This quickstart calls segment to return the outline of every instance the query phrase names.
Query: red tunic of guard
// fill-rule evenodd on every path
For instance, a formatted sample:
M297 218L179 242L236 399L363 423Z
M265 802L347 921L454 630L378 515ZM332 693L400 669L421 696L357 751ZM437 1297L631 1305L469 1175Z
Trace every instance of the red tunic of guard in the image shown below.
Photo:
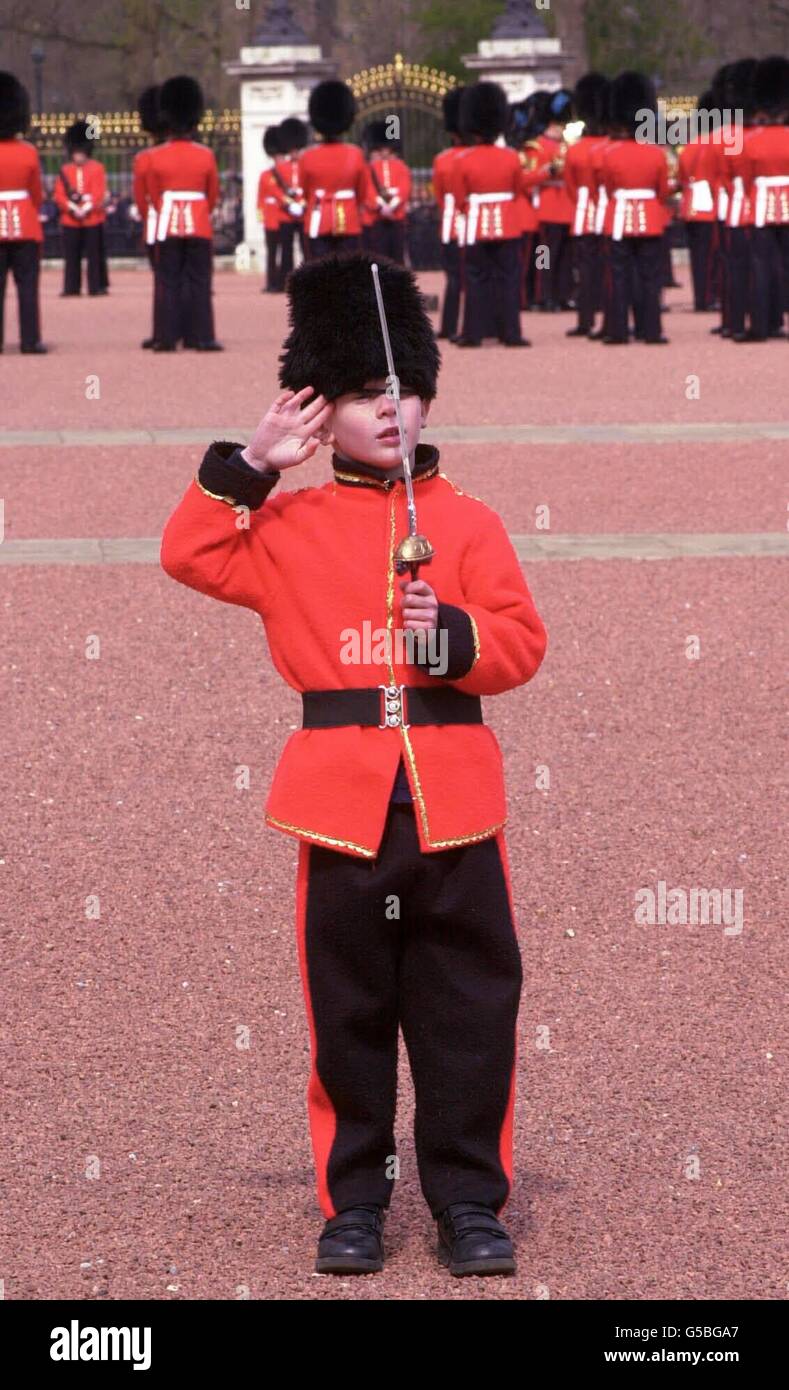
M43 242L43 233L38 214L42 201L42 185L39 155L34 146L28 142L15 137L0 140L0 241L30 240Z
M575 236L594 234L596 230L598 167L597 156L602 157L602 150L607 138L595 135L583 135L568 148L564 165L564 187L573 208L573 215L569 232Z
M62 178L58 176L55 182L54 199L59 209L62 225L70 227L93 227L102 224L106 218L104 200L106 196L106 176L104 166L100 161L89 158L83 163L66 162L62 167L64 177L70 189L91 199L92 209L82 217L75 217L68 209L69 198Z
M306 202L304 229L308 238L332 235L359 235L361 230L359 206L368 195L368 170L362 150L356 145L333 140L309 147L298 160L300 185L303 189Z
M663 204L669 192L668 171L663 150L654 145L640 143L634 139L610 140L603 157L602 170L603 185L608 195L603 231L617 240L626 237L661 236L665 226L665 211Z
M216 204L219 188L218 170L213 152L208 147L185 136L175 136L150 150L146 173L148 188L157 213L157 239L161 241L166 237L200 237L212 240L211 213Z
M385 158L372 158L369 163L370 183L367 202L372 205L374 218L381 216L381 209L384 201L392 210L388 220L395 221L405 221L412 185L411 171L406 163L396 155L390 155Z
M466 221L466 244L471 246L476 241L490 241L517 238L522 234L521 211L517 198L522 186L522 168L517 152L511 148L486 143L465 149L457 164L457 192Z
M280 219L279 225L284 225L301 222L304 215L304 191L299 182L299 161L297 157L287 156L276 158L272 174L275 186L274 191L279 203Z
M782 125L765 125L751 130L743 150L745 190L752 200L755 227L789 225L789 127Z
M434 196L438 205L440 217L440 233L442 244L457 242L463 244L465 228L465 220L462 210L458 204L457 173L459 158L467 151L464 145L453 145L439 152L434 159L432 169L432 181Z
M266 231L277 231L281 225L282 217L282 207L280 193L272 166L262 171L259 177L257 199L257 206L261 221Z
M539 222L571 224L574 216L574 207L565 187L563 176L550 173L550 165L562 158L563 141L544 133L537 137L537 144L539 152L539 166L542 171L538 182L539 190Z
M701 137L682 148L678 161L678 179L681 191L680 218L685 221L715 221L717 216L715 197L717 182L717 161L714 147L710 139Z

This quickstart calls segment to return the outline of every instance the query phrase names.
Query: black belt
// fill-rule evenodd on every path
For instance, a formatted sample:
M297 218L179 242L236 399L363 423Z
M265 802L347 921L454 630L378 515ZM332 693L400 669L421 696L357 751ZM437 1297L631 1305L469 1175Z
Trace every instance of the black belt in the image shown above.
M483 720L481 698L448 687L432 688L396 686L386 686L302 692L303 712L303 728L327 728L351 725L390 727L450 724L482 724Z

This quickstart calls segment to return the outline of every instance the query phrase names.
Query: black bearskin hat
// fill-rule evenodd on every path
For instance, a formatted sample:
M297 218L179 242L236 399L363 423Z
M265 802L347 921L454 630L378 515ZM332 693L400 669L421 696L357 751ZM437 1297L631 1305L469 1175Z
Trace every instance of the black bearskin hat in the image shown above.
M550 116L553 121L567 122L573 118L573 93L567 89L559 89L551 93L550 108Z
M64 137L64 142L69 152L80 151L89 152L97 146L98 140L88 136L89 124L84 120L78 120L68 127Z
M177 76L164 81L160 93L160 110L167 129L177 135L186 135L197 127L204 113L204 99L200 85L196 80L188 76Z
M6 71L0 71L0 139L10 139L27 130L30 119L30 105L27 90L14 75Z
M365 125L362 136L362 143L367 150L383 147L388 144L387 137L387 124L385 120L376 119L370 121Z
M778 54L761 59L757 64L753 80L754 110L770 115L778 115L789 109L789 60Z
M725 107L726 103L725 98L725 87L734 64L728 62L717 69L711 81L710 88L713 95L713 101L711 109L719 109Z
M280 131L276 124L268 127L264 133L262 142L264 151L269 158L273 158L282 153L282 147L280 141Z
M164 134L165 130L160 111L160 95L161 89L159 85L150 85L138 96L137 109L142 129L151 135L158 136Z
M305 122L297 117L290 117L282 121L279 127L280 141L282 152L290 152L299 149L304 149L309 143L309 131Z
M731 110L742 110L746 119L752 114L754 107L754 82L758 64L756 58L744 58L730 65L727 71L724 87L725 106Z
M467 86L464 90L460 102L459 121L461 133L479 135L484 142L492 142L507 130L509 111L506 93L498 83L484 80Z
M605 122L609 85L609 79L594 70L583 75L576 84L573 96L574 107L578 119L583 121L588 132L598 133Z
M291 329L280 356L279 384L297 391L308 385L331 400L347 392L360 389L369 380L387 377L388 371L371 267L377 263L395 370L402 386L414 390L424 399L434 398L441 355L413 271L386 258L359 251L333 254L304 262L288 276L287 287Z
M356 102L350 87L346 83L336 79L328 79L318 84L311 92L309 100L309 118L314 128L325 137L336 137L347 131L352 124L356 113Z
M460 85L448 90L444 95L442 105L445 131L451 134L460 134L459 120L460 104L465 87Z
M640 114L645 110L657 112L657 100L654 85L646 75L636 71L629 70L621 73L611 82L609 93L608 114L611 125L633 131L639 122Z

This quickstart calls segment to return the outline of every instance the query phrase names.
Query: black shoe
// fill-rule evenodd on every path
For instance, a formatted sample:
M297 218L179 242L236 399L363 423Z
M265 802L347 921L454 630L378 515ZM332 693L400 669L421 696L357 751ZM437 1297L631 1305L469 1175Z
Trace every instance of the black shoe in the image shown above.
M668 344L669 340L666 336L663 335L651 338L645 337L641 340L648 345L663 345Z
M142 349L152 349L155 345L156 340L152 336L142 341L141 346Z
M577 325L574 329L566 330L565 336L570 337L582 337L587 338L593 335L590 331Z
M482 340L470 338L461 335L453 339L456 346L463 347L482 347Z
M724 327L721 325L717 325L719 326L714 327L709 330L710 334L715 335L720 335L724 333Z
M176 352L176 345L173 343L168 343L160 341L153 342L153 352Z
M630 340L626 337L616 337L605 335L600 338L600 341L605 345L627 345Z
M343 1210L325 1223L324 1229L319 1239L315 1269L316 1273L364 1273L380 1271L383 1267L384 1257L383 1236L384 1210L380 1205L364 1204Z
M519 340L501 340L503 345L509 347L530 347L532 341L522 336Z
M743 333L738 333L729 335L734 342L741 343L764 342L768 341L766 335L755 335L751 330Z
M224 350L223 345L216 340L210 340L206 342L198 342L193 345L196 351L220 351Z
M40 342L31 346L24 346L20 347L20 352L24 354L42 354L47 353L49 349L44 344Z
M588 332L588 339L592 341L601 341L605 336L603 329L596 329Z
M479 1202L457 1202L449 1205L438 1217L438 1260L453 1276L515 1273L515 1262L512 1244L507 1232L499 1222L492 1208Z

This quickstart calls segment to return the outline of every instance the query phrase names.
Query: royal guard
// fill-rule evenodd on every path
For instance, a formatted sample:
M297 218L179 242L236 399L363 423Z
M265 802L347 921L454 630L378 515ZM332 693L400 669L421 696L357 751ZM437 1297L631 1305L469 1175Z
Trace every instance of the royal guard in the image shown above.
M726 64L719 68L713 77L707 97L713 110L719 113L719 123L723 138L713 142L710 152L712 164L717 229L718 233L721 323L710 329L710 333L731 337L729 300L730 294L730 237L728 223L729 205L732 187L731 159L728 152L733 131L725 123L731 118L726 114L729 77L734 64Z
M445 287L438 338L454 340L457 335L463 285L463 255L465 220L458 206L455 178L458 159L466 148L459 127L459 110L463 87L458 85L448 91L442 100L444 127L450 139L450 145L435 156L432 167L432 189L438 207L441 248L441 262L445 277Z
M279 128L272 124L263 134L263 149L271 162L269 166L263 169L259 178L257 196L258 215L263 225L266 250L266 282L262 292L267 293L284 292L284 281L281 271L281 246L279 234L281 222L281 203L276 172L275 159L280 152Z
M160 336L159 310L160 306L155 274L155 254L157 215L155 206L147 184L146 174L151 146L135 154L132 166L132 196L140 221L145 252L151 269L153 280L152 313L152 334L141 342L142 349L151 349ZM138 97L137 108L141 129L152 137L154 144L161 144L166 137L166 131L162 122L159 104L160 86L151 84ZM184 333L179 332L179 340Z
M584 123L583 134L568 148L564 164L564 178L565 188L574 208L570 231L577 278L576 296L578 315L577 327L566 331L569 337L590 337L595 331L595 315L601 303L600 284L602 278L601 237L597 230L598 158L607 142L606 119L609 82L601 73L589 72L580 78L573 92L573 106L577 119Z
M163 83L159 96L161 116L170 136L164 143L151 149L145 176L157 215L155 271L161 307L161 339L154 344L153 351L175 351L181 326L181 306L185 284L189 286L188 325L184 325L184 342L200 351L222 351L222 345L215 340L212 302L213 236L211 213L218 198L219 178L213 151L193 137L205 109L200 85L190 76L176 76Z
M679 217L685 224L687 242L689 248L695 312L706 312L716 307L714 281L715 261L718 249L716 203L716 155L713 138L714 132L701 132L681 150L678 159L677 180L681 194ZM704 92L698 101L698 110L712 110L713 92Z
M755 120L753 84L758 62L752 58L738 61L730 66L727 78L726 105L728 109L742 112L742 148L733 147L726 153L730 188L726 226L728 241L728 330L726 336L736 343L755 341L752 328L753 302L752 246L754 217L753 200L744 187L749 172L748 145L750 138L763 127ZM771 305L769 336L781 330L780 293ZM746 314L750 321L746 329Z
M374 199L374 190L370 181L365 199L358 207L361 228L360 239L360 249L371 252L373 248L373 228L377 219L377 206ZM376 132L377 122L372 120L364 126L361 136L361 144L365 157L369 161L374 144Z
M456 343L462 347L479 347L486 333L491 312L495 332L501 342L510 347L530 347L529 339L522 337L520 323L521 243L521 216L517 199L522 187L522 167L517 152L510 147L495 143L507 129L510 115L505 91L498 83L482 81L466 87L461 98L459 118L461 130L469 146L457 161L456 178L457 196L465 220L465 262L466 292L463 331Z
M602 177L607 196L604 231L611 238L609 251L611 286L609 333L602 341L607 345L628 343L628 309L633 291L633 281L637 276L638 290L634 302L636 336L649 344L667 343L661 329L661 239L665 225L662 206L669 194L668 169L663 150L654 143L635 139L646 109L657 114L657 100L653 83L643 74L627 70L612 81L609 97L610 140L603 156Z
M79 119L69 127L64 138L69 158L60 168L55 182L54 197L60 212L64 254L64 279L61 297L79 296L81 292L81 271L83 255L87 262L88 295L95 296L106 293L102 278L100 225L105 221L105 202L107 194L105 167L92 153L97 148L97 138L88 122Z
M299 841L295 923L312 1061L307 1100L323 1229L315 1269L325 1273L375 1272L384 1264L382 1230L397 1176L394 1129L399 1027L405 1038L416 1094L415 1151L421 1189L437 1227L439 1262L453 1275L513 1273L513 1247L499 1216L511 1191L517 1019L522 976L504 831L507 816L501 752L483 718L480 697L513 690L531 680L545 655L546 635L507 532L496 511L458 489L440 468L438 448L418 441L436 390L440 356L414 275L382 259L378 277L392 355L386 354L368 253L312 259L292 273L289 287L291 328L280 361L283 388L249 443L213 443L163 531L160 562L170 577L208 596L252 609L264 623L273 663L303 700L303 727L291 736L274 775L264 814L268 825ZM332 477L322 485L272 493L282 471L312 458L320 442L332 443Z
M299 182L305 196L305 256L310 259L338 250L349 251L361 249L360 207L368 195L368 171L363 152L358 145L343 141L342 135L350 129L356 114L356 103L350 87L344 82L331 79L318 83L309 96L309 122L322 138L321 142L306 149L299 161Z
M274 173L280 205L280 224L279 231L280 253L280 275L283 288L294 265L294 246L297 242L301 256L304 257L304 225L305 203L304 190L300 183L300 170L299 161L303 152L309 143L309 132L305 121L295 117L284 119L277 128L280 152L275 158Z
M572 93L564 88L549 95L547 127L538 138L540 174L538 182L539 194L539 222L537 236L540 246L546 248L545 264L538 265L538 308L550 312L573 307L572 248L570 242L570 228L573 221L575 209L564 183L564 163L569 148L563 134L565 126L572 118Z
M43 234L39 213L43 196L39 154L33 145L19 137L26 133L30 120L30 105L27 91L14 75L0 71L0 353L4 344L5 287L9 271L13 276L17 293L21 352L41 354L48 350L40 340L39 288L40 256Z
M387 120L371 122L368 168L370 179L367 203L372 207L374 215L370 239L370 249L377 255L385 255L399 264L405 264L405 242L406 220L412 184L410 168L400 157L401 142L389 134L389 124Z
M518 152L522 170L520 189L516 200L520 211L521 233L521 308L525 310L535 307L537 285L536 250L538 243L540 187L545 171L540 137L544 132L549 120L549 108L551 94L546 91L538 90L512 107L510 122L511 137L510 142Z
M753 304L751 322L751 340L763 340L770 335L781 332L789 296L789 125L789 60L781 56L770 56L758 62L753 77L753 100L758 128L751 131L744 149L744 188L753 206L752 261L753 285Z

